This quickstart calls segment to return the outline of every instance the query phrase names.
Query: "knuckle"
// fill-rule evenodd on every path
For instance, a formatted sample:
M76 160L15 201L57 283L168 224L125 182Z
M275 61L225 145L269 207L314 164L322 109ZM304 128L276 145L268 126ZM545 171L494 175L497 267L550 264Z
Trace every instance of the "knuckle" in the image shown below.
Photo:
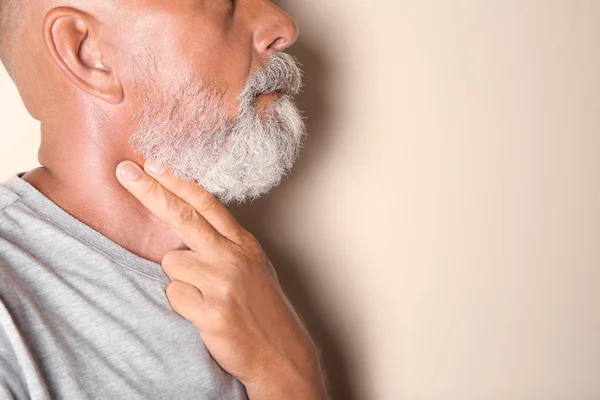
M231 301L234 295L235 291L234 285L231 280L222 278L215 286L215 289L217 297L221 302L227 303Z
M195 268L203 262L197 253L192 250L171 250L164 255L161 265L164 267L171 268L171 269L176 268L186 270L190 270Z
M226 300L226 301L231 299L233 294L233 289L231 284L230 283L226 283L221 285L219 289L220 297L221 299Z
M198 206L198 210L201 214L208 213L209 213L215 209L218 205L218 201L215 197L211 195L208 195L205 197L199 202Z
M165 291L168 298L170 302L174 303L178 303L176 302L181 299L182 293L182 285L180 285L178 281L173 281L168 284L168 285Z
M229 332L230 328L228 323L229 317L227 311L217 307L212 309L211 317L211 325L213 330L217 332Z
M173 250L166 252L162 258L161 263L162 267L173 265L177 263L179 258L179 255L177 251Z
M147 184L143 185L142 191L142 195L145 197L151 197L155 196L158 192L158 182L152 179Z
M261 245L259 241L252 235L249 232L244 241L244 246L249 253L253 255L255 255L262 254L263 250Z
M166 274L170 275L174 273L179 269L182 264L182 256L178 250L173 250L166 253L163 257L161 261L161 265Z
M196 212L193 207L187 204L182 204L184 205L174 206L169 208L169 219L173 225L178 226L183 226L192 225L196 220Z
M177 280L172 280L167 287L165 291L170 302L179 305L188 304L195 299L194 293L195 289L190 285L184 282Z
M233 227L231 234L229 235L233 238L236 243L240 243L244 241L246 239L244 239L248 233L243 227L239 226L234 228Z
M198 262L197 260L196 253L190 250L171 250L164 255L161 261L161 265L166 274L170 276L176 274L188 274L194 271Z

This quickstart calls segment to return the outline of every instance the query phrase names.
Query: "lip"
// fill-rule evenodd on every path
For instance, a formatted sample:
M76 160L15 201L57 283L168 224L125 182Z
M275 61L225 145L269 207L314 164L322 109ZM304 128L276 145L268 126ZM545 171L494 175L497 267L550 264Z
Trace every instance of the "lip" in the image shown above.
M257 96L263 99L269 99L273 100L278 99L283 96L283 93L279 91L274 91L276 92L272 92L262 93Z

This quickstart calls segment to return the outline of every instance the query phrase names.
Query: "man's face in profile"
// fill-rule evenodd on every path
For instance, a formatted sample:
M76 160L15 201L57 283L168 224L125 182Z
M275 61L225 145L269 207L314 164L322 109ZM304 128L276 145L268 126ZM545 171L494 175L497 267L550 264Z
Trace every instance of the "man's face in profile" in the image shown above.
M145 158L162 163L184 179L196 181L225 202L247 200L259 196L278 184L295 160L305 131L301 116L292 99L301 88L301 72L292 56L279 52L296 41L297 28L287 15L269 2L262 0L148 0L123 3L116 12L117 18L104 22L103 34L112 41L123 87L129 97L133 134L131 139L134 150Z

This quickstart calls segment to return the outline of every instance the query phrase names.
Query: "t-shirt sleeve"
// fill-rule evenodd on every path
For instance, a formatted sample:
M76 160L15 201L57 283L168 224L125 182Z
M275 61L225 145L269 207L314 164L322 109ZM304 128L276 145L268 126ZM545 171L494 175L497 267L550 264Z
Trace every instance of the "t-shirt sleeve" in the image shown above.
M21 383L12 373L4 371L1 367L0 370L0 398L7 400L24 400L28 399Z
M10 317L1 296L0 297L0 399L15 400L30 399L28 392L26 383L18 361L14 347L7 333L7 329L15 329L10 324ZM0 259L0 267L2 266Z
M26 388L26 386L19 371L19 367L12 349L3 330L0 327L0 399L13 400L22 400L29 399Z

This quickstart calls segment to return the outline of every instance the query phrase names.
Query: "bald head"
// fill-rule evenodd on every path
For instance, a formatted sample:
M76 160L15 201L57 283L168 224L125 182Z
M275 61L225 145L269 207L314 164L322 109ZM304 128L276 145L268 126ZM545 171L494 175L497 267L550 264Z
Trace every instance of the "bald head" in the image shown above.
M14 68L10 59L11 58L9 53L12 46L14 36L15 24L17 17L16 13L17 9L16 4L18 0L0 0L0 60L10 74Z

